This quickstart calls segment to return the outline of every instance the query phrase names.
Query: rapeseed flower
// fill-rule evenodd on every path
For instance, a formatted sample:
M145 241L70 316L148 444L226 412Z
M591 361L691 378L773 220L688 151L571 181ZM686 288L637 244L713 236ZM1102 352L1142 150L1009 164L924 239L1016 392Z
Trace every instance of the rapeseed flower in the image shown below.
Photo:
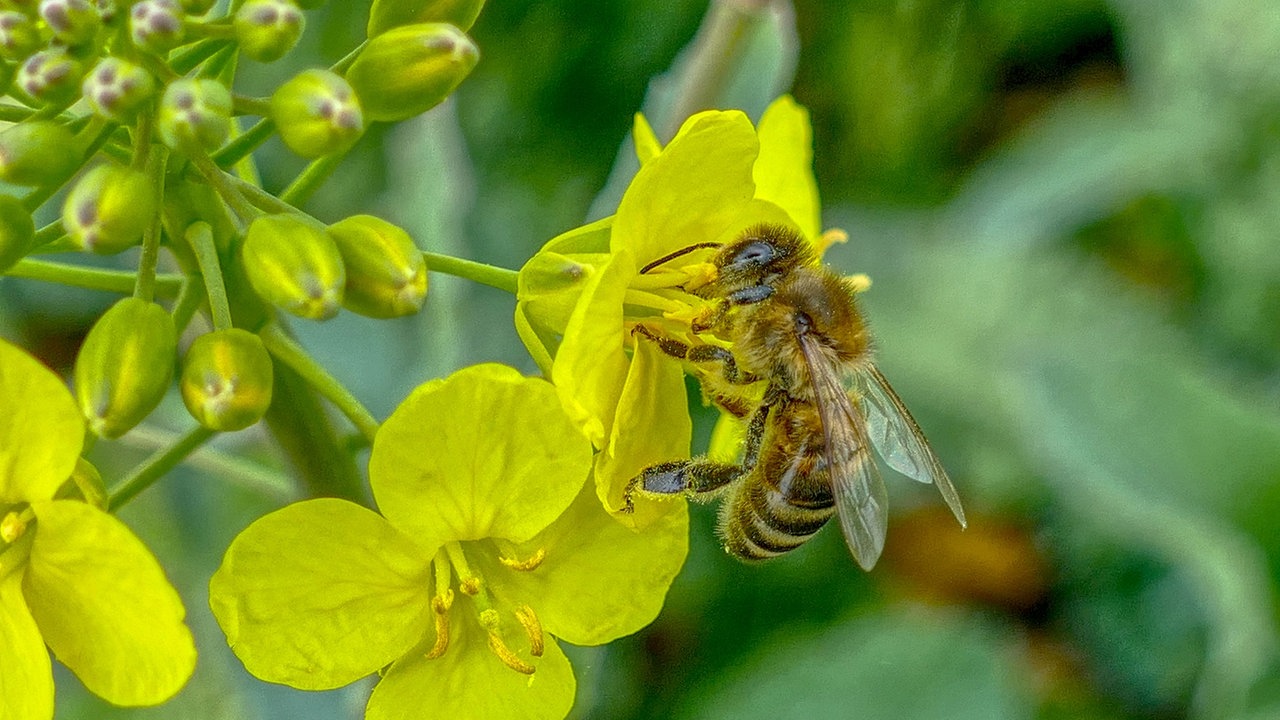
M181 601L152 554L123 523L99 508L78 500L63 499L60 490L74 472L84 439L85 423L65 386L53 373L19 349L0 340L0 717L45 720L53 718L54 688L48 647L92 692L117 705L156 705L174 696L194 671L196 653Z
M531 354L556 385L563 406L598 450L595 473L598 497L610 512L621 513L625 484L648 465L688 455L691 429L681 365L662 354L651 342L636 343L631 334L637 322L660 328L670 337L691 339L690 324L706 304L685 291L711 279L707 252L686 254L650 268L650 264L697 243L727 243L748 228L767 222L794 227L820 251L844 236L839 231L821 232L819 199L811 168L811 134L807 111L785 95L769 106L756 128L740 111L708 111L690 117L666 147L661 147L642 115L637 115L634 136L641 167L621 199L616 214L553 238L521 271L515 324ZM618 516L640 527L662 515L665 500L638 497L634 514ZM715 436L732 439L731 427Z
M640 534L624 527L604 512L586 484L592 461L590 445L562 411L553 386L500 365L480 365L419 387L380 427L370 458L370 483L381 514L338 499L316 499L294 504L257 520L234 540L211 583L211 606L235 653L254 676L310 691L336 688L377 671L382 675L365 708L368 720L407 720L425 717L562 719L572 706L576 681L556 639L592 646L634 632L654 619L687 551L687 516L672 512Z

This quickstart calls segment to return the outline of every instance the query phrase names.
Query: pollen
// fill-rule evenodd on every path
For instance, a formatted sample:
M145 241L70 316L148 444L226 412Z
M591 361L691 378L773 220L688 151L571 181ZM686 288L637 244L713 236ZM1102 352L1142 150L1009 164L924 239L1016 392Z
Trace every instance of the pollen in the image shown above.
M27 520L18 511L11 511L4 516L3 520L0 520L0 540L7 544L11 544L25 533L28 526Z
M546 556L546 552L545 548L539 548L534 554L525 560L521 560L504 556L499 556L499 561L506 567L518 571L532 571L541 565Z
M471 596L475 596L479 594L482 588L482 582L480 578L476 576L470 576L460 581L460 590L464 593Z
M541 622L531 607L527 605L521 605L514 610L517 619L525 630L530 642L530 653L535 657L541 657L544 650L544 637Z
M846 243L848 240L848 235L846 231L838 228L832 228L823 232L821 236L814 242L815 248L819 256L825 253L832 245Z
M506 666L522 674L531 675L535 672L536 668L519 657L506 645L500 634L500 620L497 611L492 609L486 609L480 613L480 624L487 631L489 648Z
M426 658L433 659L441 657L447 649L449 644L449 621L448 612L455 597L451 589L445 588L443 592L432 599L432 607L435 618L436 640L430 651L426 654Z

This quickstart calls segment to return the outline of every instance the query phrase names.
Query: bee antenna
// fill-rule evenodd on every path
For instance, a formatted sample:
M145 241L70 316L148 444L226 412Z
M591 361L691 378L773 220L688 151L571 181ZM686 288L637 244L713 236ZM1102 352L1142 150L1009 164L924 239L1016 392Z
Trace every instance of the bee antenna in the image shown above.
M640 269L639 274L645 274L659 266L681 256L700 249L717 248L723 247L723 243L711 242L704 242L694 244L668 254L660 258L649 263Z

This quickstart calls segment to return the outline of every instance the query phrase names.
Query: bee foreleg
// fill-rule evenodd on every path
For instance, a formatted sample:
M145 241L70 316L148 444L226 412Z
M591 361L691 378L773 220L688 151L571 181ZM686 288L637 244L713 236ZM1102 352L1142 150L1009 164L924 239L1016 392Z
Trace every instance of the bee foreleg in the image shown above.
M731 384L749 384L759 381L758 377L740 370L733 355L729 350L713 345L692 345L659 334L643 325L637 324L634 328L633 332L653 341L663 353L674 358L698 364L705 363L718 363L721 367L721 374Z
M624 513L634 511L634 494L638 492L650 495L669 495L684 494L694 499L701 499L697 496L715 492L742 476L744 468L739 465L713 461L706 458L661 463L647 468L629 482L624 492Z

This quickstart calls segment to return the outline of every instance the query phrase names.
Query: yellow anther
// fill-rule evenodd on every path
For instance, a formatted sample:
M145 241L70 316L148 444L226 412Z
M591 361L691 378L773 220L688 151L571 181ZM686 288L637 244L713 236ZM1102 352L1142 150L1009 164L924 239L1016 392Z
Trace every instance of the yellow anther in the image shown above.
M847 242L849 236L844 230L837 228L825 230L822 234L815 242L815 247L820 254L825 253L832 245Z
M480 622L483 628L487 631L489 648L505 665L514 670L523 674L532 675L536 669L533 665L525 662L507 647L500 634L500 621L497 611L490 608L480 612Z
M460 581L460 590L464 593L471 596L475 596L481 591L482 585L481 579L477 576L470 576Z
M718 277L718 270L714 264L707 262L703 262L686 266L680 269L685 273L686 278L682 285L686 290L690 291L695 290L712 282Z
M19 512L15 511L11 511L4 516L0 523L0 539L7 544L11 544L25 533L28 526L27 522Z
M451 589L446 588L442 594L438 595L432 599L432 607L435 614L436 641L430 651L426 654L426 658L433 659L438 658L444 654L449 644L449 621L448 612L452 604L454 595Z
M857 293L865 292L871 287L872 281L868 275L859 272L859 274L851 275L844 278L844 283L849 287L852 292Z
M530 642L530 653L535 657L542 656L544 649L544 637L540 621L531 607L527 605L521 605L515 609L515 615L525 630Z
M499 561L506 567L518 571L531 571L537 568L542 563L546 556L546 550L540 547L532 556L524 560L499 556Z

